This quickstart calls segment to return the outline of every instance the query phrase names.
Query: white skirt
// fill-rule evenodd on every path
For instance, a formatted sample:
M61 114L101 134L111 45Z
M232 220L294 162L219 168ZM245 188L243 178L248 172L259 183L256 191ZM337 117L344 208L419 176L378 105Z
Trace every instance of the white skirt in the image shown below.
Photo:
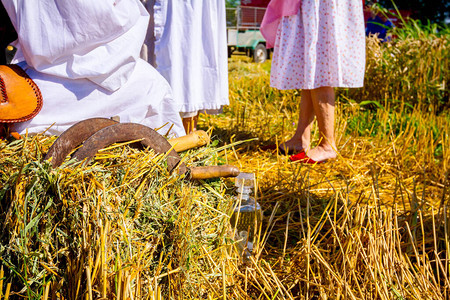
M225 0L220 0L157 0L154 7L155 35L155 46L156 68L168 81L172 89L174 99L180 106L180 111L184 117L194 115L198 112L216 113L220 112L223 105L228 105L228 62L226 30Z
M302 0L300 9L297 15L284 17L280 23L277 34L272 61L271 78L271 86L282 90L293 89L313 89L326 86L355 88L363 86L365 67L365 41L364 22L362 4L361 0Z

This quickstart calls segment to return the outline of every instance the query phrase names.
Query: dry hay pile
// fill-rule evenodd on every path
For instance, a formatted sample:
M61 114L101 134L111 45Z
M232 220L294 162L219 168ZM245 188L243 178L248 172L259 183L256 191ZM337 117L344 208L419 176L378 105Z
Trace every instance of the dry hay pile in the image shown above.
M2 271L0 290L5 294L4 286L8 285L8 293L32 299L44 297L65 299L92 298L119 298L124 299L163 294L178 298L185 294L201 298L210 290L222 291L222 274L229 271L224 262L237 260L237 256L232 250L234 242L228 237L229 224L228 217L232 205L223 180L212 180L208 183L192 183L178 175L172 175L167 172L164 156L157 155L152 151L141 151L121 145L116 145L99 153L94 164L84 167L79 164L69 165L70 161L55 170L42 158L54 138L37 136L1 144L1 201L2 231L0 248ZM217 164L218 155L223 149L204 148L184 157L188 165Z

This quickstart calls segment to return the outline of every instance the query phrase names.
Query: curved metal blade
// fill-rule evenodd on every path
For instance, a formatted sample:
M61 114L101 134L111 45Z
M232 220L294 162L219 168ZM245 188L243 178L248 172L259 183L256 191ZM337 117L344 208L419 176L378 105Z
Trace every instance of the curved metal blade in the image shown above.
M84 141L83 146L74 153L73 157L80 161L86 159L86 163L90 161L100 149L104 148L114 143L123 142L142 139L141 144L145 147L149 147L159 154L168 152L172 147L168 141L161 135L154 130L144 125L133 123L119 123L101 129L93 134L87 139ZM179 173L183 175L186 171L186 166L182 163L179 155L172 149L167 156L167 162L169 171L172 172L179 164Z
M51 163L53 167L57 167L61 165L69 153L79 146L88 138L93 134L99 130L111 125L119 123L111 119L103 118L92 118L79 122L75 124L65 131L57 138L53 144L49 149L44 159L47 160L52 158Z

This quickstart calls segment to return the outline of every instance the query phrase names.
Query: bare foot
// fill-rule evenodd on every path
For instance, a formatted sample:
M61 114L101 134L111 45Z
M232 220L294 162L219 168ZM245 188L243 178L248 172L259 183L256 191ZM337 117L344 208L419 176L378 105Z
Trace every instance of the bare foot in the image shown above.
M308 151L307 152L307 156L313 160L317 162L336 158L337 156L336 150L335 146L334 148L330 146L324 146L320 145Z
M287 152L298 153L306 150L304 146L303 148L301 141L298 139L291 138L291 139L285 142L279 144L279 148L282 149L286 150L284 151Z

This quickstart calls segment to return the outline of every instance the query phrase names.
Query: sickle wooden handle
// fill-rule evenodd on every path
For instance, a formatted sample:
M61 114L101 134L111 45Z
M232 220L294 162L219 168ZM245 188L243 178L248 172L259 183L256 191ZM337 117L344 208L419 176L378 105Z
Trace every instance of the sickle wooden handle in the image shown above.
M240 170L236 166L230 165L224 165L220 166L212 166L198 167L194 167L190 168L190 179L208 179L222 177L235 177L239 175L240 174Z
M168 140L170 144L174 147L175 152L180 152L193 148L202 146L207 144L211 141L208 135L205 131L201 130L197 130L187 135L181 137Z

